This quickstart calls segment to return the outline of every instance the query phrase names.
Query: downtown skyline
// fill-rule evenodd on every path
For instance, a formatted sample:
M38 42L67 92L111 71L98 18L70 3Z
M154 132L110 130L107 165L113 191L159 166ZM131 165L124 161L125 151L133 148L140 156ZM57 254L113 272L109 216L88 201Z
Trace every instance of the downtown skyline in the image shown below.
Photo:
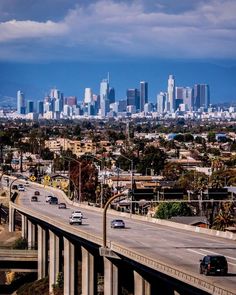
M42 4L29 0L15 0L11 2L4 0L0 4L0 68L1 72L0 81L0 100L7 96L12 97L19 88L29 94L30 98L38 99L43 96L48 89L55 86L63 90L70 95L81 97L83 87L91 87L98 93L97 83L109 70L114 86L118 89L117 96L121 98L125 95L125 89L137 86L138 81L144 80L149 81L150 89L150 99L154 101L157 93L166 89L166 77L171 73L177 77L176 84L180 86L185 85L190 86L196 83L206 83L211 85L213 103L225 101L231 102L235 101L236 86L236 60L235 15L236 3L232 0L172 1L136 0L132 1L100 0L87 1L79 0L47 0Z

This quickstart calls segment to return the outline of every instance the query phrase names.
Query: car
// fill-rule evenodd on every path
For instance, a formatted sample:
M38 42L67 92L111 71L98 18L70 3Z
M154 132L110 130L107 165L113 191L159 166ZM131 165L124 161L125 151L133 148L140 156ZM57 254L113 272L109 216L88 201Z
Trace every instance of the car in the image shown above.
M219 255L207 255L202 259L200 261L200 274L210 275L210 274L214 275L219 274L223 275L227 275L228 271L228 267L227 258L226 260L225 256Z
M83 218L83 213L81 211L77 210L75 211L73 211L71 215L72 217L76 217Z
M111 223L111 228L125 228L125 224L123 220L121 219L114 219L116 220L112 220Z
M73 225L71 224L77 224L81 225L82 223L82 218L81 217L71 216L69 219L69 224Z
M39 191L35 191L35 193L34 194L38 196L39 194L40 196L40 192Z
M56 204L57 206L58 202L58 198L53 196L52 196L49 201L49 204Z
M48 197L47 195L45 201L48 202L50 201L53 196L52 195L48 195Z
M25 187L21 184L19 184L18 187L18 191L25 191Z
M29 187L29 182L27 180L25 183L25 186Z
M58 208L61 209L66 209L66 203L62 203L64 202L60 203L59 202Z
M38 197L36 196L32 196L31 198L31 202L37 202L38 201Z

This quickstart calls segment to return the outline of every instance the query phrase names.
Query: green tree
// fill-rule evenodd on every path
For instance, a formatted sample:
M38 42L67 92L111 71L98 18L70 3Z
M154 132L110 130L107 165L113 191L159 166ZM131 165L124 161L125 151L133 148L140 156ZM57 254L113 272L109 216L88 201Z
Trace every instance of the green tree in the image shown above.
M190 216L192 215L192 211L188 204L184 202L167 202L165 203L160 203L158 206L154 216L156 218L165 219L169 219L174 216Z

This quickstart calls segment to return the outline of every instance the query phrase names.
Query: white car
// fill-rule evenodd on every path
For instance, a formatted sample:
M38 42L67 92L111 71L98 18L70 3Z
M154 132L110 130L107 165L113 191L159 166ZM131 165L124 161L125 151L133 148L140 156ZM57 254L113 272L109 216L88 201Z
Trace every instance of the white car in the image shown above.
M75 211L73 211L71 215L71 217L74 217L83 218L83 213L81 211L77 210Z
M69 222L72 226L72 224L77 224L81 225L82 223L82 218L80 217L72 216L69 218Z
M18 191L25 191L25 187L22 185L18 185Z

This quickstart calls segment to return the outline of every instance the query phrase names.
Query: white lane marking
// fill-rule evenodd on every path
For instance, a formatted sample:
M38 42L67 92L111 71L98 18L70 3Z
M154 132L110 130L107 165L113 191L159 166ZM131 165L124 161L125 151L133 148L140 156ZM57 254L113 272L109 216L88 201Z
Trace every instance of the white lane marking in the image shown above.
M199 254L200 255L205 255L204 253L191 249L187 249L187 251L188 251ZM218 255L222 255L222 254L206 250L202 249L199 250L204 251L205 251L210 253ZM236 260L236 259L228 256L223 255L226 256L224 257L231 259ZM236 264L234 263L228 262L228 264L235 266L236 266Z

